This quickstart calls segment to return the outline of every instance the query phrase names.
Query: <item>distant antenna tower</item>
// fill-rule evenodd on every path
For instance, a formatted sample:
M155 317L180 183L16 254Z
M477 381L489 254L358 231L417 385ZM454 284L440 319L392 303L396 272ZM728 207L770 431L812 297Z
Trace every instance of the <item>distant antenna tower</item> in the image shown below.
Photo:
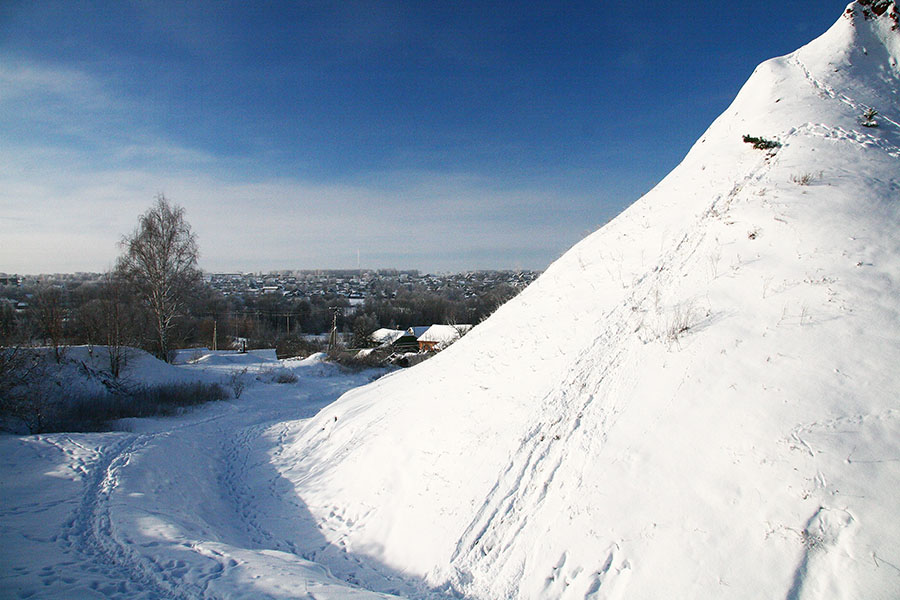
M357 252L357 269L359 272L360 268L360 251L358 247Z

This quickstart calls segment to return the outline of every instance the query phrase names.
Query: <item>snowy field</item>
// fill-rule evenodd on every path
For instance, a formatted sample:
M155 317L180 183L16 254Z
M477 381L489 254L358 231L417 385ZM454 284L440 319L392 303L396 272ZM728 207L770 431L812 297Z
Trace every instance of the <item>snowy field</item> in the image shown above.
M205 405L177 418L127 420L124 432L0 437L0 598L188 598L211 597L246 598L343 598L382 597L358 590L346 581L409 594L415 584L326 540L293 488L271 464L285 451L285 442L306 420L347 390L383 375L385 371L348 372L315 356L301 361L278 361L260 355L204 355L192 364L173 368L143 354L128 371L130 379L150 382L178 380L229 381L231 373L242 374L248 385L239 399ZM329 558L345 582L335 580L324 566L302 559L313 554ZM275 383L285 372L297 376L293 383Z

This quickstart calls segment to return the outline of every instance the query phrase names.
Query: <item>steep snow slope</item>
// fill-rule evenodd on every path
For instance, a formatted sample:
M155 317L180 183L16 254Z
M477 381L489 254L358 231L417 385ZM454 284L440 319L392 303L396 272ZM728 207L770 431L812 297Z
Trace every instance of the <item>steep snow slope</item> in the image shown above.
M664 182L609 224L574 247L529 288L451 348L429 362L350 393L321 413L276 461L276 468L291 482L333 543L381 561L388 566L477 598L895 598L900 590L900 334L900 67L900 41L894 3L879 17L855 2L827 33L791 55L762 63L733 102ZM741 141L744 134L780 141L781 147L768 153ZM861 115L870 106L878 111L878 127L862 127Z

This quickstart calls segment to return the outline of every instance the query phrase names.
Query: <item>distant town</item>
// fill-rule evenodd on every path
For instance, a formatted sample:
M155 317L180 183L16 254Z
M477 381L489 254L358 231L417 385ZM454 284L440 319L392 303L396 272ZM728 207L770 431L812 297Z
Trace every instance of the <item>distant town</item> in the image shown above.
M374 295L383 298L395 295L398 287L412 292L417 289L433 292L453 290L465 298L474 298L487 293L499 286L508 286L521 291L542 273L532 270L479 270L456 273L433 274L412 270L382 269L354 269L350 270L281 270L265 272L215 272L205 274L209 287L227 296L251 296L265 294L276 294L293 298L306 298L330 296L342 296L352 301L361 300ZM104 274L91 272L26 275L0 273L0 287L17 288L35 288L47 285L69 287L100 282Z
M352 301L365 299L374 295L385 298L395 294L398 287L411 291L418 288L431 292L453 289L465 298L473 298L486 293L502 284L520 290L536 279L540 272L529 270L492 270L445 274L424 274L416 270L381 269L377 270L320 270L274 271L266 273L212 273L208 275L210 286L226 295L280 294L287 297L308 298L319 296L342 296Z
M332 348L337 340L344 347L362 348L382 345L376 332L392 332L391 347L436 347L431 341L417 339L429 326L475 325L535 280L541 272L530 270L485 270L442 274L422 273L416 270L362 269L354 270L286 270L246 273L207 273L181 308L170 335L173 347L276 348L280 356L296 356L322 347L323 342ZM116 317L116 335L124 338L129 345L152 347L148 313L138 298L117 289L108 274L90 273L23 275L0 273L0 343L91 344L106 343L111 315ZM396 337L407 331L416 331L415 339Z

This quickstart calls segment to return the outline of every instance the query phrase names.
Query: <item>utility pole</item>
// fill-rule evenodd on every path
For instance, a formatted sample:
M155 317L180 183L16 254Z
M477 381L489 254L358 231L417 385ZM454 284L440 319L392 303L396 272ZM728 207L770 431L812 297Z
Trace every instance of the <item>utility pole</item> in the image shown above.
M213 336L212 343L212 349L213 351L217 351L217 320L214 320Z
M337 333L337 319L338 315L342 313L342 307L337 306L333 306L328 308L333 312L333 322L331 331L329 339L329 352L330 352L336 349L338 344Z

